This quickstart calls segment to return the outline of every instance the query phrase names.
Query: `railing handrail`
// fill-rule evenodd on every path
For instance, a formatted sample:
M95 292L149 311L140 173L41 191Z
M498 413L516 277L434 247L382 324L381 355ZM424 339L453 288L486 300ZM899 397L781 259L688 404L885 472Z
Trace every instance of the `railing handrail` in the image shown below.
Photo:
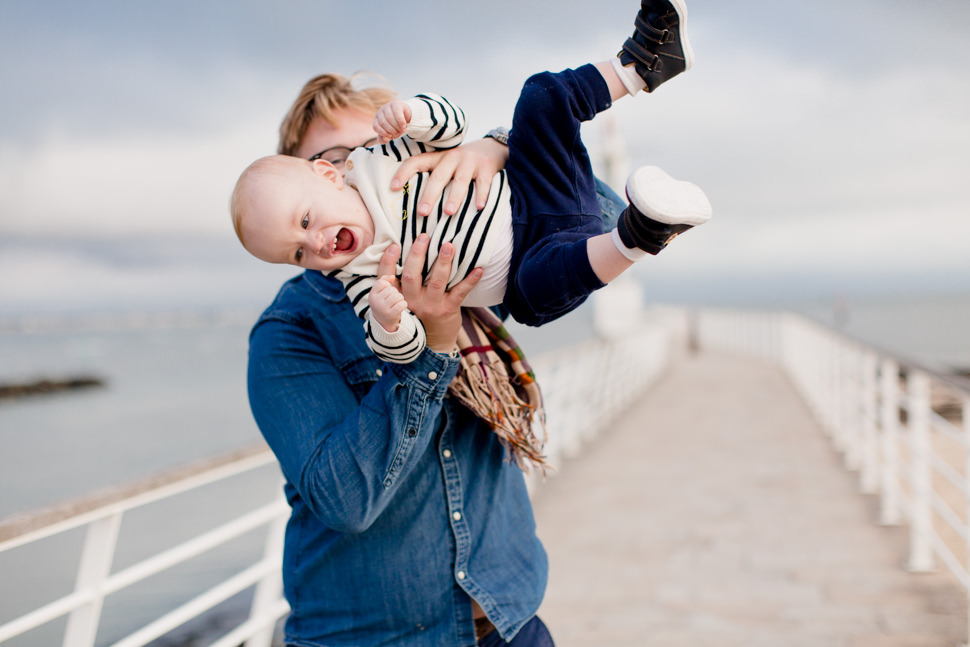
M926 361L914 358L900 351L890 349L842 329L813 315L804 313L786 312L789 316L800 317L816 325L834 335L838 335L848 341L865 347L881 356L893 359L902 369L917 370L925 373L936 380L970 395L970 378L951 372L937 365L932 365Z
M65 647L91 647L94 643L104 598L260 527L268 527L267 547L262 558L245 569L120 641L117 646L138 647L208 610L232 595L252 586L271 592L260 596L260 604L254 603L243 634L237 629L231 634L245 640L262 636L255 644L268 646L273 624L287 610L281 592L282 532L289 512L278 480L274 489L274 499L258 508L249 510L203 533L114 573L110 572L122 518L126 512L274 464L277 460L263 444L166 472L148 479L31 513L14 515L0 521L0 553L78 528L87 528L74 591L0 625L0 643L66 615L69 619L63 642Z
M94 519L129 510L171 496L253 469L274 463L276 459L266 445L256 445L247 448L164 472L148 478L90 494L82 498L23 513L17 513L0 519L0 552L85 525Z

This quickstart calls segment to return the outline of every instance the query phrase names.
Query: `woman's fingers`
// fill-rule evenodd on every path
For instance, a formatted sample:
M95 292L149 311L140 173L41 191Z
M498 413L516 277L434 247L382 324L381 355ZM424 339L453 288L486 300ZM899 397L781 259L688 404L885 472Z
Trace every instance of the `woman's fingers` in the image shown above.
M378 268L378 276L395 276L400 252L400 247L396 244L391 244L382 255L379 261Z

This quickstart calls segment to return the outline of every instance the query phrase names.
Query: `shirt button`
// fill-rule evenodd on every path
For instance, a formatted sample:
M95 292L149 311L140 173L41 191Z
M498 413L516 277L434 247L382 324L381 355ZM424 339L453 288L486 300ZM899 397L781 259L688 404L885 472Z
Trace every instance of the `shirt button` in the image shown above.
M462 516L460 512L456 511L457 512L454 512L452 516L455 521L460 521Z
M380 377L384 374L383 373L382 369L377 369L376 371L376 375L379 377Z
M460 580L464 580L466 576L465 572L463 571L459 571L457 574L457 578Z
M453 455L452 454L451 450L447 449L445 449L442 453L445 458L449 458Z
M436 380L438 376L437 372L433 371L429 372L428 377L431 380Z
M345 163L345 168L348 170L352 170L354 166L352 160L347 160Z

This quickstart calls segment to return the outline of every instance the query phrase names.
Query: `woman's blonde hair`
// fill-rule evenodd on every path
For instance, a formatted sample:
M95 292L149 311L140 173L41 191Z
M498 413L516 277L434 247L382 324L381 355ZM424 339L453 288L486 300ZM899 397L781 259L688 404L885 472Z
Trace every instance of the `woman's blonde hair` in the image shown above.
M338 74L321 74L309 80L302 89L281 124L278 153L286 155L295 155L312 120L319 117L336 128L334 112L341 109L357 110L374 115L380 107L398 96L381 79L372 74L357 73L349 77ZM362 87L356 87L362 80L369 77L378 83Z

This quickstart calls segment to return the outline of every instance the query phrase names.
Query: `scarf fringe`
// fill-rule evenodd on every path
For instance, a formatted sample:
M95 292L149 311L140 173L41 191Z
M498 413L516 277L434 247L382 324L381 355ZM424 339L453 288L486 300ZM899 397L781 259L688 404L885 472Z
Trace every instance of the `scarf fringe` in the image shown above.
M454 396L480 418L487 422L506 448L512 461L525 472L537 471L545 477L549 466L542 451L547 437L541 394L523 354L497 317L479 308L469 308L467 313L463 308L463 325L458 344L462 353L461 368L448 389ZM510 377L509 368L521 370L523 374Z
M537 469L545 476L548 465L542 451L546 438L544 410L533 406L521 399L515 391L502 364L478 363L462 372L462 378L454 380L450 388L451 393L471 410L488 423L509 451L512 459L520 468L527 472ZM537 426L542 432L538 438L534 430Z

